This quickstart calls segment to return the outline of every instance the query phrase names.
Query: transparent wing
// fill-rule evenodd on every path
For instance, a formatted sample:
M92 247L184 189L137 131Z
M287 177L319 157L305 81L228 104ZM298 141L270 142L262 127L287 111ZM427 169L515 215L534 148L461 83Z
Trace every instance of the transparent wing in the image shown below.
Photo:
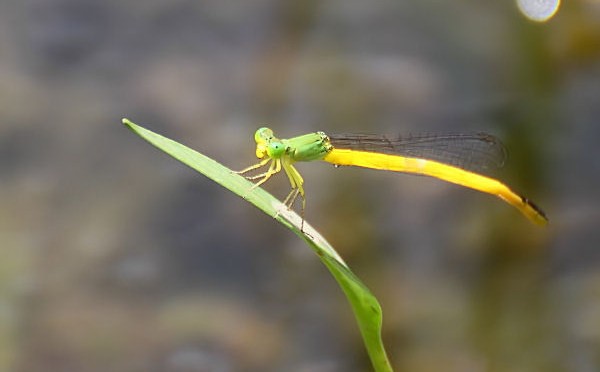
M415 158L429 159L478 173L489 173L503 166L507 156L506 149L499 139L489 134L483 133L428 133L419 135L396 136L373 135L367 134L349 134L329 135L330 141L334 148L383 153L393 155Z

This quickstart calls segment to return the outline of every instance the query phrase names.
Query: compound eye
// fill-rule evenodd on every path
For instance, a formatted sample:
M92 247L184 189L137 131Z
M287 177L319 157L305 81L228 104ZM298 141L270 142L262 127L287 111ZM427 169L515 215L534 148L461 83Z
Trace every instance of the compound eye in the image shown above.
M269 157L273 158L277 158L281 157L284 153L285 151L285 147L282 142L276 141L275 141L268 144L267 153Z
M255 136L254 136L256 143L265 143L270 141L274 137L273 132L270 128L262 127L263 128L259 128L255 133Z

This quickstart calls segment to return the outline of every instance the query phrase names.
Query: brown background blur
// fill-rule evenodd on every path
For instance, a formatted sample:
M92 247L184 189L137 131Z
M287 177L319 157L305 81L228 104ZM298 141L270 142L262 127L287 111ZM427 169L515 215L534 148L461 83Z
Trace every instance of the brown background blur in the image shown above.
M253 132L266 123L283 139L310 131L396 133L488 131L501 137L509 150L509 161L501 178L545 209L552 224L540 229L499 199L432 179L319 164L300 164L308 197L307 219L330 241L380 300L384 310L384 337L393 366L403 371L597 371L600 365L600 2L589 0L567 1L553 20L543 25L526 20L512 1L438 1L117 0L28 0L0 2L0 371L365 371L371 368L350 308L338 287L316 257L296 236L230 193L148 145L119 124L123 116L196 149L237 170L255 162ZM282 174L265 187L283 199L290 187Z

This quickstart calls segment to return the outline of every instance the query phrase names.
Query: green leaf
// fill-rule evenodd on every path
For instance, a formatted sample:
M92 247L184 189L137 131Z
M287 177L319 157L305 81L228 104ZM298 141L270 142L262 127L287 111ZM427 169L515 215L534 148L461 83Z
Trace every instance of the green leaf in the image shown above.
M292 210L288 209L284 204L260 187L252 188L253 184L245 178L219 163L179 143L164 137L135 124L127 119L123 119L123 124L151 144L221 185L249 202L291 230L308 244L330 271L344 292L352 307L369 356L376 371L392 371L381 337L382 315L381 308L376 298L360 280L355 276L332 246L311 226L306 222L301 230L301 217Z

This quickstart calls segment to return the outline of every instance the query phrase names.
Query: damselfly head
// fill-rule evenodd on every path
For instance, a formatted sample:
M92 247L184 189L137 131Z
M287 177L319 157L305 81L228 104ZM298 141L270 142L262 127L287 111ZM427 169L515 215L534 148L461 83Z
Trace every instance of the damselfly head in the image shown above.
M273 131L269 128L265 127L262 127L257 130L254 137L257 144L270 142L274 137Z

